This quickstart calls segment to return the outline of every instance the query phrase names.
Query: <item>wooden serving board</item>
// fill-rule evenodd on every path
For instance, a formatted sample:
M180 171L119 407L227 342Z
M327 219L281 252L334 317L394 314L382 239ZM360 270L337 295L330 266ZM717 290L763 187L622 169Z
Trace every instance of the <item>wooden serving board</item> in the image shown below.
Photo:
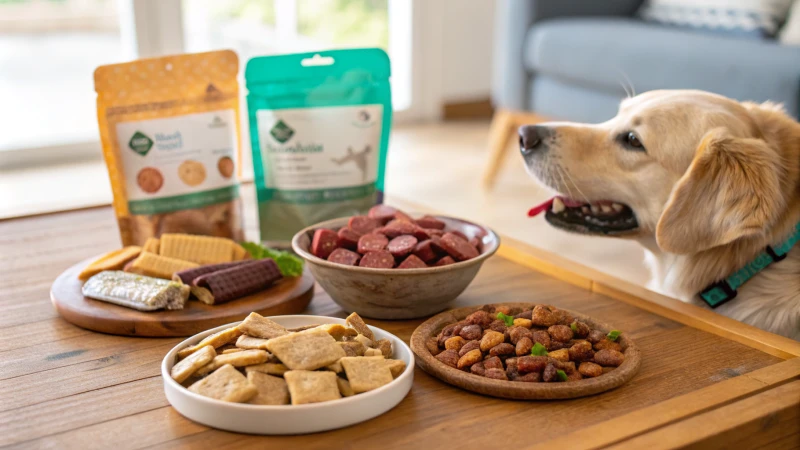
M624 363L612 371L595 378L589 378L578 381L553 383L532 383L497 380L476 375L448 366L435 358L426 347L425 343L427 339L438 334L445 326L462 320L482 307L470 306L443 312L429 319L416 328L411 337L410 345L417 358L417 364L428 373L448 383L466 390L501 398L532 400L543 400L576 398L600 393L620 386L632 379L639 370L641 363L641 352L624 331L619 338L625 357ZM601 330L605 333L615 329L588 316L569 310L563 310L595 329ZM531 309L535 303L502 303L502 305Z
M61 316L68 321L83 328L110 334L130 336L165 337L190 336L211 328L243 319L251 312L257 312L263 315L299 314L307 307L314 294L314 279L306 267L302 276L282 280L268 289L246 297L218 305L208 305L193 299L187 301L185 308L181 310L144 312L89 298L83 296L81 290L83 283L76 276L96 257L82 261L63 272L54 282L51 289L51 301Z

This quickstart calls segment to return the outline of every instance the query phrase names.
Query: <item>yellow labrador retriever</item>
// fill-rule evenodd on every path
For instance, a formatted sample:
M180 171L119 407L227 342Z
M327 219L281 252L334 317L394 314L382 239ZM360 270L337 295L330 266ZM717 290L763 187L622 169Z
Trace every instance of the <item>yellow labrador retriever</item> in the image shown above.
M623 101L615 118L597 125L552 122L519 128L521 152L530 175L558 193L556 198L531 210L531 216L543 211L548 222L555 227L579 233L634 238L646 248L653 276L650 288L689 301L717 308L716 312L769 331L800 340L800 244L793 246L800 237L800 125L775 104L740 103L718 95L693 90L651 91Z

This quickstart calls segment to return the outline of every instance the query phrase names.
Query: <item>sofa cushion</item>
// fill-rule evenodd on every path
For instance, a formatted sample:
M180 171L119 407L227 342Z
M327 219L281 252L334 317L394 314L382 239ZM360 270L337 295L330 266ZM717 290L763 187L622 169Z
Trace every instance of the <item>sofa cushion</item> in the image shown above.
M783 102L792 115L797 116L800 93L800 48L780 45L772 41L759 41L659 26L632 19L616 18L600 19L584 18L545 21L532 27L527 35L523 57L526 68L533 73L538 72L575 83L608 91L616 91L628 78L638 92L656 89L675 89L688 88L705 90L742 100Z

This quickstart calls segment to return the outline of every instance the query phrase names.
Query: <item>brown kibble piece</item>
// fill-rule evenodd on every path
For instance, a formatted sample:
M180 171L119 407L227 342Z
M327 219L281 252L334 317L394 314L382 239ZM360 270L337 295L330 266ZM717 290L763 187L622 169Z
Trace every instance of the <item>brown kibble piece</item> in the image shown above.
M547 382L554 381L557 377L557 371L556 367L552 364L547 364L544 369L542 375L542 381Z
M594 344L594 349L597 350L608 349L612 349L618 351L622 351L622 347L619 343L615 341L611 341L610 339L604 338L604 339Z
M462 369L465 367L468 367L482 360L483 358L481 351L477 349L467 352L467 353L458 360L457 364L457 368Z
M586 377L595 377L599 376L603 374L603 368L599 365L595 363L591 362L582 362L578 368L580 374Z
M494 368L499 369L503 369L503 364L500 358L495 356L494 357L490 357L484 360L483 364L486 369L490 369Z
M553 340L561 342L566 342L570 341L573 337L573 333L569 326L563 325L554 325L548 328L548 332Z
M466 340L473 340L481 338L482 334L482 328L478 325L469 325L462 327L458 334Z
M505 339L504 334L491 330L487 330L486 334L482 338L480 342L480 351L487 351L499 344L503 343Z
M447 365L456 368L459 360L458 352L454 350L445 350L434 357L438 360Z
M445 349L458 351L466 344L466 340L460 336L454 336L449 338L445 342Z
M486 375L485 374L486 368L485 370L484 362L479 362L470 366L470 372L477 375L482 376Z
M438 343L438 338L433 336L432 336L426 340L425 343L427 350L434 356L438 355L442 351ZM354 355L348 354L348 356L358 356Z
M517 326L509 328L509 339L512 344L516 345L521 338L526 337L532 340L533 335L532 331L526 328L522 327L515 327Z
M593 351L591 343L585 340L581 340L572 345L569 349L569 359L578 362L591 360L595 356L595 352Z
M515 381L524 382L539 382L541 378L541 376L540 372L532 372L522 375L521 375L515 378Z
M484 376L487 378L502 380L508 380L508 376L507 376L506 372L501 369L486 369Z
M583 322L575 320L570 326L572 330L574 324L574 330L573 330L575 337L580 338L586 338L589 334L591 330L589 326Z
M516 366L521 373L536 372L541 372L547 366L549 362L548 357L544 356L525 356L517 358Z
M486 328L496 319L487 312L482 310L479 310L468 315L465 320L469 324L473 324L481 326L482 328Z
M519 339L516 345L515 352L517 356L522 356L530 354L531 350L533 346L533 343L529 337L524 337Z
M594 344L606 339L606 334L599 330L591 330L588 335L587 339L590 343Z
M453 323L445 326L440 332L437 337L437 343L439 346L443 346L446 339L454 335L454 330L457 324Z
M490 323L489 328L489 329L503 333L507 332L507 327L503 321L498 319Z
M506 343L502 343L498 345L489 350L489 355L494 356L510 355L515 352L515 348L512 344Z
M557 323L557 319L551 311L545 307L541 305L537 305L533 310L532 315L532 321L533 325L538 326L549 327Z
M620 352L616 350L608 349L602 349L594 354L594 361L598 364L605 366L612 366L617 367L624 362L624 355Z
M469 351L476 349L480 349L480 340L473 340L467 342L462 346L458 352L459 356L462 356Z
M549 335L546 331L542 330L534 330L532 334L531 340L535 343L539 343L543 345L548 351L551 347L551 340Z
M562 325L569 326L574 320L571 314L563 310L555 309L553 312L553 314L556 319L556 323Z

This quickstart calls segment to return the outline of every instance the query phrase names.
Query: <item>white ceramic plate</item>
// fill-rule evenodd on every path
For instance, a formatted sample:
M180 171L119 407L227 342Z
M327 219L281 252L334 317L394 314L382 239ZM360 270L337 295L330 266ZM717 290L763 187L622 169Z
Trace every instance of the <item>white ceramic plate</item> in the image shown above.
M273 435L300 434L320 432L350 426L381 415L396 406L407 394L412 387L415 362L414 355L406 344L394 335L380 329L370 326L377 339L388 338L393 346L393 359L400 359L406 363L406 370L392 382L375 390L342 399L314 404L270 406L224 402L192 393L174 380L169 375L179 350L194 344L211 334L236 325L238 322L205 331L182 342L172 349L163 359L161 367L165 393L170 404L181 414L189 419L214 428L243 433ZM345 323L343 319L320 316L289 315L268 317L288 329L312 324Z

